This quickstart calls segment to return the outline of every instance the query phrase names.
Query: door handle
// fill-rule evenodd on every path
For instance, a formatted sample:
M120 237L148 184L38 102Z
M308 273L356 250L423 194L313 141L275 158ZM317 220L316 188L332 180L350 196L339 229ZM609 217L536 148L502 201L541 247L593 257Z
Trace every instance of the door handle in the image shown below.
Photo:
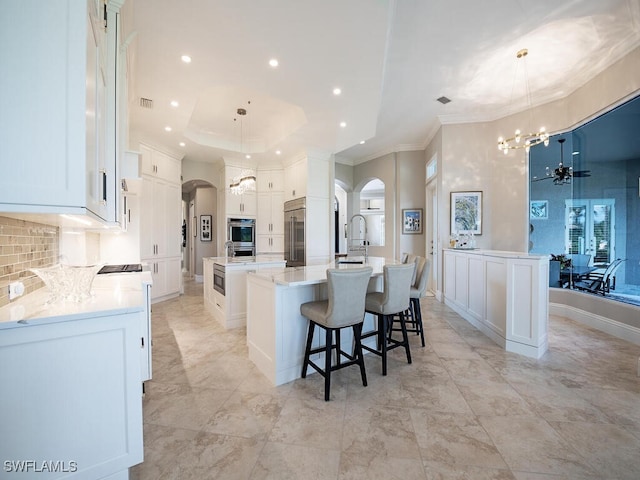
M107 173L105 169L100 169L101 180L102 193L100 202L102 205L106 205L107 201Z

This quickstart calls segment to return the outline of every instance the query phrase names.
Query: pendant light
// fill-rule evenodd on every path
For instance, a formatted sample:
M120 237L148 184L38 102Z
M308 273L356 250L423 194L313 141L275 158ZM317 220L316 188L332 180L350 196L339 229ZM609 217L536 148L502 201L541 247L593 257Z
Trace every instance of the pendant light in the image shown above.
M239 195L243 194L246 191L255 191L256 187L256 178L254 170L243 168L244 164L243 139L243 118L247 115L247 110L243 108L237 108L237 114L240 119L240 143L241 165L241 173L233 179L229 187L232 194ZM248 154L246 158L251 158ZM233 118L235 122L237 119Z
M514 136L506 139L500 137L498 140L498 149L506 155L509 150L521 149L524 148L527 153L532 146L542 143L547 147L549 144L549 135L543 126L539 130L529 133L523 133L520 129L516 129ZM523 64L526 97L529 113L531 110L531 98L527 73L526 58L529 50L525 48L518 51L516 54L517 59L513 85L515 86L518 68L518 64ZM513 97L513 87L512 89L512 99Z

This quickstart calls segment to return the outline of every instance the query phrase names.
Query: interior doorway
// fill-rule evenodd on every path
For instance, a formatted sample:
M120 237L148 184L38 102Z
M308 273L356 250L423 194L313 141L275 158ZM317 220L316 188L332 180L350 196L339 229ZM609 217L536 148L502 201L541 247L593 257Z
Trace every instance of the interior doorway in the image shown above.
M347 193L337 182L335 185L334 212L334 227L335 236L334 241L336 254L347 254L347 237L346 239L348 197Z
M440 300L438 292L438 286L439 256L438 209L437 182L437 157L435 156L427 163L425 175L426 180L425 197L425 209L426 217L424 222L425 228L425 250L427 257L431 262L431 270L427 290L431 292Z

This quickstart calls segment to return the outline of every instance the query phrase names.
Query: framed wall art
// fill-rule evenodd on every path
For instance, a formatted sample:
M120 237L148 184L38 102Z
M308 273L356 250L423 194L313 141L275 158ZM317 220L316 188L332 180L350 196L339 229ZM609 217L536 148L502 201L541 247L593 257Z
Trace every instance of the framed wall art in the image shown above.
M548 219L548 201L530 201L530 219Z
M423 229L422 222L423 209L402 209L402 217L403 221L402 228L402 234L422 234Z
M472 233L476 235L482 234L482 191L472 191L468 192L451 192L451 234L465 234Z
M200 215L200 240L204 242L208 242L212 241L212 215Z

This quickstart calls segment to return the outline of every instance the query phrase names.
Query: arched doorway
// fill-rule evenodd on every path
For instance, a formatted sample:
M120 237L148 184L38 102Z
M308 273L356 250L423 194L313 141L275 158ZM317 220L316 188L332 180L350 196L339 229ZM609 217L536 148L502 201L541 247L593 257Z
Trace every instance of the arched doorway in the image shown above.
M182 240L183 255L182 260L182 272L198 282L203 282L203 271L202 258L216 256L217 249L216 238L217 189L210 182L199 179L183 182L182 189L183 235Z

